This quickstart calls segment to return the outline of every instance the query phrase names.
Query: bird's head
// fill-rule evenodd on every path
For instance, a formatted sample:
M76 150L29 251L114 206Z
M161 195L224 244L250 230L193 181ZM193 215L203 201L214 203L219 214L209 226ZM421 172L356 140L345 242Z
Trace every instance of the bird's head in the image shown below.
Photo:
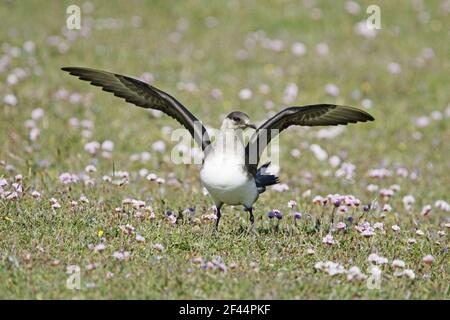
M223 122L223 126L227 128L228 129L232 129L236 130L239 129L244 130L248 128L252 128L256 130L256 126L253 123L252 124L248 115L242 112L238 111L234 111L229 114L228 115Z

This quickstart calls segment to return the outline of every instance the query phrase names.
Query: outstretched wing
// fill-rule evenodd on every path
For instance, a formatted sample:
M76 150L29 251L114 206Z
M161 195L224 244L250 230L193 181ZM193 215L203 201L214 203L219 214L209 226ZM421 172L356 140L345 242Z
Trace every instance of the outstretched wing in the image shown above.
M256 175L257 166L261 156L270 141L282 131L293 125L308 126L319 126L344 125L351 123L373 121L374 119L371 115L366 112L356 108L329 104L319 104L315 105L289 107L281 111L261 125L252 136L246 147L246 163L250 172Z
M210 145L210 140L205 128L196 117L172 96L142 81L125 76L104 71L87 68L71 67L65 67L61 70L68 72L82 80L88 81L91 85L102 87L102 89L124 99L129 102L143 108L147 108L159 110L175 119L189 131L198 145L204 150Z

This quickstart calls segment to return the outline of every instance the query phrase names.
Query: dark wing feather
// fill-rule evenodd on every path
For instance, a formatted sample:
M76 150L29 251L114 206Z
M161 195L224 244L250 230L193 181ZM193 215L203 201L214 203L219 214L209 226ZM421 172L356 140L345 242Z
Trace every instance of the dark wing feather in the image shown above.
M257 165L263 152L272 139L282 131L293 125L308 126L321 126L344 125L351 123L373 121L374 119L371 115L366 112L356 108L329 104L318 104L316 105L300 106L286 108L278 113L259 127L253 135L246 147L246 163L250 172L256 174Z
M189 131L196 142L204 151L210 144L210 140L205 128L196 117L172 96L142 81L125 76L104 71L86 68L72 67L65 67L61 70L68 72L82 80L88 81L92 85L101 87L105 91L113 93L116 96L124 99L128 102L140 107L159 110L175 119Z

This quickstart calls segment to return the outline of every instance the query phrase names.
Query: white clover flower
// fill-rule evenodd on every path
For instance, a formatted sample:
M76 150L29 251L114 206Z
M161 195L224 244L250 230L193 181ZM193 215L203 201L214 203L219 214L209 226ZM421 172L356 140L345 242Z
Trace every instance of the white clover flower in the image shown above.
M393 259L392 265L393 267L398 268L404 268L406 265L404 261L399 259L395 259L394 261Z
M166 149L166 145L163 140L158 140L152 144L152 149L156 152L163 153Z
M373 224L373 228L376 229L380 230L384 230L384 224L380 222L377 222Z
M113 142L109 140L105 140L101 145L101 149L105 151L112 152L114 148L114 144Z
M84 149L85 151L91 154L95 154L99 149L100 147L100 143L96 141L92 141L85 144Z
M137 242L141 242L141 243L145 242L145 238L144 237L140 235L136 235L136 238L135 238Z
M8 105L13 106L17 105L18 101L16 96L13 94L8 94L4 96L3 101L4 103Z
M98 252L104 251L106 248L106 246L102 243L99 244L94 247L94 249L97 253Z
M305 45L301 42L294 42L291 47L291 52L296 56L301 56L305 54L307 50Z
M352 266L347 272L347 280L350 281L354 279L359 280L363 280L367 278L367 276L363 273L361 271L359 267L355 266Z
M413 280L414 278L415 280L415 274L413 270L411 269L407 269L403 271L403 275L407 276L408 278Z
M36 121L40 119L44 116L45 113L43 109L41 108L37 108L33 110L31 114L31 118Z
M346 1L345 6L346 11L350 14L355 16L359 14L361 10L361 8L359 4L357 2L353 1Z
M416 230L416 234L420 236L424 236L425 234L421 229L417 229L419 230Z
M166 249L165 248L162 244L158 243L157 243L153 245L153 249L154 249L158 251L162 252Z
M325 86L325 92L329 95L335 97L339 96L340 92L339 88L334 84L330 83Z
M242 89L239 93L239 98L242 100L247 100L251 99L253 94L251 90L247 88Z
M295 100L297 98L298 92L298 88L296 84L294 83L289 83L284 92L283 97L283 103L288 104L292 104Z
M378 30L374 28L369 28L367 25L367 24L366 20L362 20L355 25L354 28L355 33L366 38L374 38L377 36L378 32Z
M327 159L328 157L328 155L326 151L320 146L316 144L312 144L311 146L310 144L310 149L314 154L316 158L320 161L323 161Z

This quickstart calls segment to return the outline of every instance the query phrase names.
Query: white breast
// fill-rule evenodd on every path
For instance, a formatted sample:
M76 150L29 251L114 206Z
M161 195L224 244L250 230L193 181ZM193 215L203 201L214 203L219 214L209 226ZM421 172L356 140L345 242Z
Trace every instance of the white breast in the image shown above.
M242 159L231 156L212 155L206 159L201 171L200 176L201 182L213 198L217 204L221 202L231 205L243 205L247 207L251 207L258 197L258 193L255 182L253 177L248 175L242 163Z

